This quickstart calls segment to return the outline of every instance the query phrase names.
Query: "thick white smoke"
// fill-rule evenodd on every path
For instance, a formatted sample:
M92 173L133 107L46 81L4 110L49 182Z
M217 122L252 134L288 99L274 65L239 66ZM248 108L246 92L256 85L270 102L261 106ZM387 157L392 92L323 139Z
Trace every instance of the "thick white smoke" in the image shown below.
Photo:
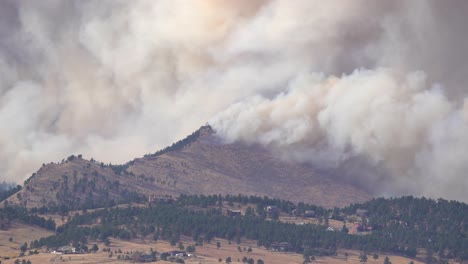
M380 68L375 70L358 70L341 78L312 74L300 74L286 86L285 91L272 98L256 96L233 105L217 117L215 124L219 133L229 141L241 140L253 143L260 143L275 149L288 158L312 162L321 168L334 169L335 173L344 173L356 157L367 161L367 166L379 168L380 172L371 171L370 179L366 172L369 168L360 163L361 169L354 172L351 179L367 186L392 192L399 191L424 193L433 196L444 195L444 186L451 186L451 192L461 194L456 198L461 199L465 188L463 171L467 167L467 156L462 154L468 149L466 137L468 121L463 116L463 109L457 109L456 104L448 100L439 86L429 86L426 82L426 76L421 72L415 72L404 75L398 74L389 69ZM378 176L382 173L386 174L383 179Z
M74 152L108 162L120 163L162 147L188 134L208 120L226 140L259 143L272 148L285 158L310 162L347 180L373 187L376 194L395 194L410 193L468 201L464 191L468 186L468 179L464 174L468 166L468 92L465 82L468 71L467 55L468 39L466 32L468 4L463 1L272 1L221 1L217 0L195 1L159 0L138 1L10 1L0 2L0 171L3 179L22 181L43 163L61 159Z

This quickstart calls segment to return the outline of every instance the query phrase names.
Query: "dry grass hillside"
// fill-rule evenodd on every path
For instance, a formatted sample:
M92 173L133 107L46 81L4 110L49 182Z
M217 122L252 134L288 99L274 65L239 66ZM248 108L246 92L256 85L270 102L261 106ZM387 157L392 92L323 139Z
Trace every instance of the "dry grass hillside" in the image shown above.
M323 205L327 207L347 205L351 202L361 202L370 198L369 194L354 186L345 184L318 174L309 165L283 161L268 151L258 146L248 146L240 143L224 144L216 136L209 127L205 127L200 130L199 137L193 143L179 151L172 151L162 155L137 159L128 170L138 175L155 177L157 182L177 191L181 190L186 193L195 194L201 193L206 194L241 194L275 197L297 202L304 201L308 203Z
M69 206L101 202L116 203L135 198L135 193L147 195L177 195L182 193L191 194L240 194L275 197L298 202L302 201L327 207L343 206L353 202L361 202L370 198L369 193L357 187L317 174L310 165L284 161L260 146L248 146L240 143L224 144L216 135L209 126L205 126L187 138L160 152L136 159L122 166L108 166L92 160L88 161L80 157L71 157L61 162L44 165L28 180L21 191L9 198L9 202L22 203L30 207L35 207L65 204Z
M47 252L43 249L39 250L39 254L29 255L22 257L17 256L18 250L12 251L9 255L2 251L3 256L11 256L7 261L2 259L2 263L9 264L14 264L16 260L29 260L33 263L59 263L82 264L99 264L106 263L121 264L132 263L128 260L122 260L117 257L125 255L117 252L119 250L124 253L131 252L148 252L154 250L160 253L176 250L181 250L176 246L171 246L167 241L159 241L155 242L150 239L134 239L130 241L126 241L115 239L111 239L110 245L106 246L102 243L97 244L100 250L97 253L60 255ZM255 241L247 241L243 242L239 245L234 243L230 244L227 240L219 239L210 243L206 243L196 248L195 257L185 257L184 262L188 264L195 264L202 263L206 264L225 263L226 257L231 257L233 264L243 264L242 259L244 257L251 258L255 260L261 259L268 264L294 264L303 263L303 257L301 254L271 251L257 246ZM359 258L360 252L350 250L344 251L339 251L337 256L327 257L317 257L312 263L349 264L355 264L362 263ZM406 264L412 261L416 264L421 264L422 262L416 260L394 255L379 254L379 260L374 260L370 254L369 259L367 263L383 263L385 257L388 256L393 264ZM189 245L194 243L191 239L183 237L182 241L184 245ZM158 258L157 262L152 263L166 264L175 263L175 262L164 261ZM109 248L114 253L111 257L108 251L103 251L104 248ZM246 248L252 248L251 252L245 251ZM0 244L6 241L0 237ZM220 242L221 247L217 248L217 242ZM238 250L238 247L242 248L242 252ZM91 247L92 243L87 246Z

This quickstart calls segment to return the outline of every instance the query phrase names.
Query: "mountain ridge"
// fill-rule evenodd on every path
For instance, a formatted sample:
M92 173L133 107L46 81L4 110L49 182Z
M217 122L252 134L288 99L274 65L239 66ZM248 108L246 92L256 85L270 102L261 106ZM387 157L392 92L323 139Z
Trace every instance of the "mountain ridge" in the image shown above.
M370 198L370 194L364 190L347 183L340 182L336 179L317 174L313 167L307 164L281 160L262 146L245 144L238 142L226 144L216 134L211 126L205 125L187 137L162 150L136 158L122 165L106 165L93 160L86 160L81 155L69 157L61 162L44 165L26 181L22 190L8 199L9 202L25 205L29 207L54 206L69 206L75 208L96 206L143 200L148 196L177 196L181 194L218 194L266 196L300 202L312 203L326 207L345 206L351 203L362 202Z

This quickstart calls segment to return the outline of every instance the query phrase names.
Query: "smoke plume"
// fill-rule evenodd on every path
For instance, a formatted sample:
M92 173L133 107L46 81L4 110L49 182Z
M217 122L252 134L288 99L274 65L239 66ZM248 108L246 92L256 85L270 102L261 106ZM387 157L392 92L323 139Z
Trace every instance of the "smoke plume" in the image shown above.
M240 141L267 146L286 159L310 163L349 182L355 182L373 190L378 195L414 194L468 201L465 191L468 186L468 90L465 84L468 73L467 46L468 4L464 1L315 1L307 0L285 1L274 0L202 1L161 0L113 1L7 1L0 2L0 178L21 182L44 162L57 161L73 153L107 162L120 163L153 151L184 137L208 120L227 142Z

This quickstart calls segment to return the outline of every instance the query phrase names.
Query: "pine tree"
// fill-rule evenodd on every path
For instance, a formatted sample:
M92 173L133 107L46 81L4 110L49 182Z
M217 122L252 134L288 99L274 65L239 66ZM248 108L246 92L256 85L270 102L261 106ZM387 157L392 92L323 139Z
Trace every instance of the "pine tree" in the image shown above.
M361 253L360 256L360 262L364 262L363 263L367 262L368 258L366 253Z
M392 264L392 263L388 257L387 255L384 260L384 264Z

